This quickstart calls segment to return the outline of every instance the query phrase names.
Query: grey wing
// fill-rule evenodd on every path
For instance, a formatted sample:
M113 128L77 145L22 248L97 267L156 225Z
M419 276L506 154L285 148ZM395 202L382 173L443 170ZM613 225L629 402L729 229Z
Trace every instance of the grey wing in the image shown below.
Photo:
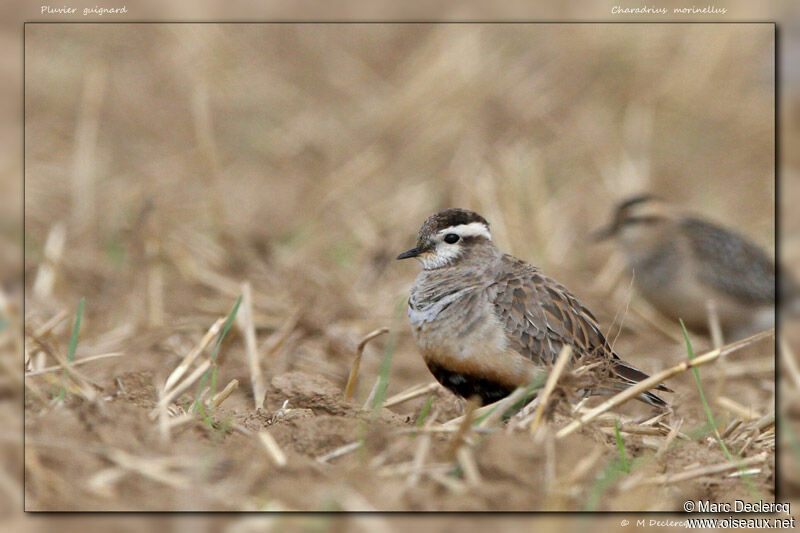
M688 218L681 223L681 230L688 238L692 252L700 267L700 279L705 283L747 304L772 304L775 298L775 263L757 246L742 236L703 220Z
M576 357L599 353L616 358L599 328L593 315L564 287L526 263L507 256L504 259L506 273L486 290L490 291L489 299L506 331L509 346L531 360L552 364L565 344L572 345Z

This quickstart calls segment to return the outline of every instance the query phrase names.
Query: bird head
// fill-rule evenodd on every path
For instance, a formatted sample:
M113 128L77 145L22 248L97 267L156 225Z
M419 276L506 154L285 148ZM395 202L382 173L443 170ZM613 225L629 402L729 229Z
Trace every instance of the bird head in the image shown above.
M599 241L614 238L624 246L631 246L646 245L651 239L661 238L662 233L678 216L677 210L672 206L662 199L652 195L641 195L629 198L619 203L616 208L610 224L592 234L594 240Z
M416 246L400 254L396 259L417 258L426 270L431 270L451 266L468 258L474 251L487 246L493 247L489 225L485 218L475 212L458 208L451 208L433 214L424 222L419 231Z

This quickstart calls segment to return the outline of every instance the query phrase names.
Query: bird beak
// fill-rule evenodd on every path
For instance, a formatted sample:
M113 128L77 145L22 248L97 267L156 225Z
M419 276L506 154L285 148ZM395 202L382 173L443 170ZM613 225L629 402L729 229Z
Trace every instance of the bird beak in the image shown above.
M422 249L418 247L415 247L404 252L398 255L396 259L401 260L403 259L416 257L423 253Z
M616 234L616 228L612 225L600 229L592 232L588 235L591 241L598 242L604 241L610 238Z

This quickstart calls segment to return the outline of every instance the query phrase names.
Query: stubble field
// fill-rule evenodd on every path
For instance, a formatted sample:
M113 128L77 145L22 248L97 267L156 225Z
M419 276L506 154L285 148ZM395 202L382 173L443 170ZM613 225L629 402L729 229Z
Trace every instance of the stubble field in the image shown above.
M495 243L567 285L596 315L620 355L651 374L688 358L679 325L653 318L614 267L614 248L590 242L587 234L605 223L615 202L632 192L653 191L740 231L774 254L773 26L767 25L190 25L30 25L26 27L25 335L25 508L29 510L680 510L685 499L773 501L775 492L775 349L771 336L699 369L700 384L732 462L718 442L691 371L670 379L674 412L652 424L641 423L650 413L644 405L624 405L564 437L557 436L576 416L567 389L556 389L539 430L531 433L524 415L468 427L455 420L467 405L434 383L410 337L404 303L419 266L393 258L413 244L420 224L432 212L451 205L474 209L491 221ZM343 396L360 341L381 327L389 330L366 343L351 399ZM698 355L712 348L703 332L691 333ZM790 454L781 464L790 485L796 464ZM788 372L782 389L795 394L800 386ZM800 248L791 240L782 252L797 259Z

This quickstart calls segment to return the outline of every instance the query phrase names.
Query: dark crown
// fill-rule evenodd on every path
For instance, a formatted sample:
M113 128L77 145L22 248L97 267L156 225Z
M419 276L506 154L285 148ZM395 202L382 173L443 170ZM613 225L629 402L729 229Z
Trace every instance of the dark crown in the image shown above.
M484 224L488 229L489 224L484 217L472 211L459 208L450 208L431 215L423 224L420 230L420 236L430 236L445 228L477 222Z

